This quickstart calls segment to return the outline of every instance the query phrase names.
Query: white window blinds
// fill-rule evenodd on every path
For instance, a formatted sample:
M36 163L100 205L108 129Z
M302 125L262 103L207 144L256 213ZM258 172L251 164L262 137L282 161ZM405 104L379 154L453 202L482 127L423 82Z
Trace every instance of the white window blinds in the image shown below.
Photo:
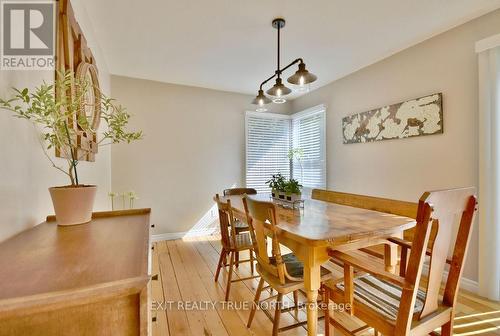
M292 177L300 181L305 188L326 188L325 154L326 150L325 137L325 105L321 105L293 115L284 115L268 113L247 112L246 117L246 186L257 189L260 193L270 191L265 183L274 174L279 172L286 178ZM292 148L301 153L292 160L287 156Z
M292 147L296 154L292 162L292 177L300 181L303 186L309 188L326 188L325 155L325 108L322 106L317 108L312 109L292 115Z
M254 188L259 192L268 192L269 189L265 183L274 174L279 172L288 179L290 175L290 162L288 158L288 152L290 148L291 125L289 116L267 113L247 112L246 119L246 187Z

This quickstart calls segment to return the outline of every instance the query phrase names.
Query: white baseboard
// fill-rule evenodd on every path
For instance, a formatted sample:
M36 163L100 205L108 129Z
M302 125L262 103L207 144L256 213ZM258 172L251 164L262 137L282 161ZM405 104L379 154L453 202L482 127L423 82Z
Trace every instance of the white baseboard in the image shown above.
M479 290L478 283L477 281L474 281L467 278L462 277L461 280L460 284L460 288L466 290L475 294L477 294Z
M192 230L184 232L179 232L167 233L152 235L152 242L162 241L167 240L171 240L180 239L186 237L192 237L209 236L213 234L217 231L215 228L205 228L207 229L199 230Z
M460 282L460 289L463 289L472 293L477 294L479 290L478 283L479 282L463 277L462 275ZM448 276L448 272L449 271L445 270L443 272L443 276L442 281L446 281ZM428 264L424 264L423 269L423 274L428 274Z
M151 237L152 242L155 242L167 240L171 240L180 239L185 236L187 232L176 232L172 233L168 233L152 235L152 239Z

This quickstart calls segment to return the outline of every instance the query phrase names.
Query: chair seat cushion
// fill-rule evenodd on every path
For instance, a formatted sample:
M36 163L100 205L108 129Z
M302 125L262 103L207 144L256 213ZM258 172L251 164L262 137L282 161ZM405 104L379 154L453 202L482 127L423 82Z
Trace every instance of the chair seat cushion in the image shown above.
M236 234L235 237L235 241L236 245L231 247L238 250L248 249L250 249L253 247L250 235L250 233L246 232L244 233Z
M303 278L304 271L304 267L302 262L298 260L296 256L292 253L287 254L281 256L285 264L286 268L287 271L290 276L297 278ZM321 276L323 276L329 273L331 272L329 271L323 267L321 267ZM270 257L270 263L274 265L276 265L276 261L274 257Z
M365 274L354 278L354 299L368 306L372 309L392 320L396 320L402 293L401 287L383 280L377 278L369 274ZM417 293L417 300L416 298L414 313L418 313L422 310L426 295L425 292L419 289ZM345 290L344 282L343 281L336 284L337 288L343 291Z
M241 221L237 219L236 219L234 223L234 227L235 227L237 233L247 231L249 231L249 225L248 227L247 223Z

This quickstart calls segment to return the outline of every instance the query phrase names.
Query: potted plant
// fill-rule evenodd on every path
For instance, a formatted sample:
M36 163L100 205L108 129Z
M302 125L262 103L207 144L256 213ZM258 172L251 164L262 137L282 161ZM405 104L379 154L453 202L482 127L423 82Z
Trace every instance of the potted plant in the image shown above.
M97 130L92 127L96 124L95 120L91 121L86 115L82 114L82 110L86 105L86 95L89 89L98 96L96 100L100 105L100 113L99 118L107 124L107 128L96 141L97 147L124 142L128 143L142 138L142 132L130 132L126 130L130 116L122 106L115 104L114 100L105 96L87 81L82 82L76 81L72 72L58 73L53 84L44 83L32 90L25 88L21 90L14 88L14 95L6 100L0 99L0 107L13 112L15 117L30 121L41 133L41 144L45 155L52 165L69 178L70 185L49 188L58 224L63 226L90 222L97 186L80 184L77 165L89 152L75 147L76 130L68 124L71 119L77 126L77 130L91 134L97 134ZM67 167L60 166L49 153L51 149L57 150L66 161Z
M289 201L295 202L295 201L300 199L301 197L301 190L302 186L298 181L294 179L290 179L290 180L286 182L284 188L286 196L286 200Z
M284 193L285 178L283 177L281 173L276 173L278 174L272 175L271 179L266 182L267 185L271 188L272 196L272 197L276 198L280 198L284 199L285 196Z

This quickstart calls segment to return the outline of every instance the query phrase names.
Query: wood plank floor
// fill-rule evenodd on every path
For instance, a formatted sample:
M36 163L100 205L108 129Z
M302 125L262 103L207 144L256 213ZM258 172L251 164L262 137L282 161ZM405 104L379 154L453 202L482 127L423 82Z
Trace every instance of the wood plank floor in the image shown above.
M262 311L257 311L251 328L246 328L250 305L258 284L258 278L233 283L229 303L223 303L227 272L222 271L218 282L213 281L220 250L219 240L215 235L210 237L158 242L154 244L152 274L158 274L158 280L152 281L153 315L152 331L154 336L202 335L227 336L254 335L271 335L272 324ZM454 330L454 335L500 335L500 302L493 302L461 290L458 300L459 304ZM305 320L305 311L293 311L282 315L281 326ZM240 265L234 278L251 276L249 264L245 263ZM300 327L279 334L289 336L306 335L306 328ZM337 314L349 328L354 329L362 325L348 317ZM319 334L323 334L323 321L319 321ZM369 330L360 335L372 335L373 331ZM261 297L270 296L268 291ZM290 303L294 298L287 297ZM248 259L244 255L240 259ZM305 301L303 295L300 300ZM335 266L330 267L335 271Z

